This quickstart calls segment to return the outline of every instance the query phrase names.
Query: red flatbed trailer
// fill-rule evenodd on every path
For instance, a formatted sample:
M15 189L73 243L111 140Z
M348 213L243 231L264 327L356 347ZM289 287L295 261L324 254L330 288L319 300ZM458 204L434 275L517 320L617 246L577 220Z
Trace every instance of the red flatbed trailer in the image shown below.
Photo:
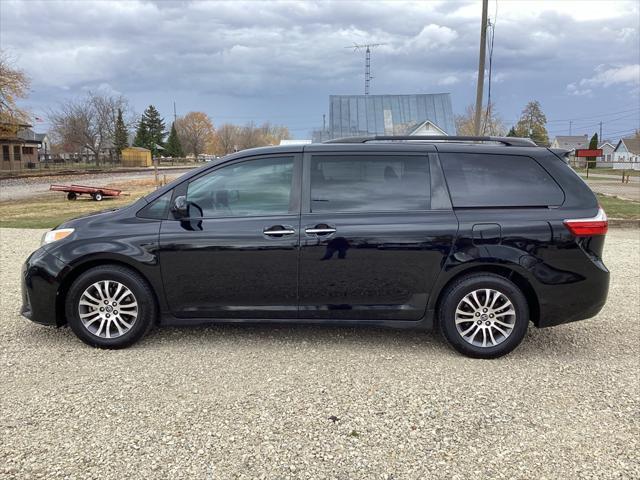
M90 195L96 201L100 201L105 197L115 197L120 195L122 191L117 189L102 187L95 187L71 184L73 185L59 185L53 184L49 186L51 191L56 191L67 192L67 200L75 200L79 195L86 194Z

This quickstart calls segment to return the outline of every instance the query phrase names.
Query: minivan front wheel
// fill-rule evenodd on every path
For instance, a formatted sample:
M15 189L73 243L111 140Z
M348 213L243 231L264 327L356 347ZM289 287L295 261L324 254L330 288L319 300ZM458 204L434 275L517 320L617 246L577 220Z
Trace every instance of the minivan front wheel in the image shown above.
M66 300L66 313L68 324L76 335L84 342L94 347L115 349L127 347L137 341L149 330L156 316L156 309L153 292L145 280L138 274L130 269L114 265L105 265L90 269L79 276L70 288Z
M518 287L511 281L498 275L485 273L470 275L462 278L447 288L440 306L439 313L440 327L445 337L454 348L465 355L477 358L494 358L507 354L519 345L526 333L529 321L528 306L526 299Z

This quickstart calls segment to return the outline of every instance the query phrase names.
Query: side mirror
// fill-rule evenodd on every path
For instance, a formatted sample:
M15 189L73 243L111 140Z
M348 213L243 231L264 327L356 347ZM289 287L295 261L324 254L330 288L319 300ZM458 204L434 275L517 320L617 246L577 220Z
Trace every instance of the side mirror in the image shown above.
M189 214L189 203L184 195L176 197L173 203L171 210L175 217L180 218L187 217Z

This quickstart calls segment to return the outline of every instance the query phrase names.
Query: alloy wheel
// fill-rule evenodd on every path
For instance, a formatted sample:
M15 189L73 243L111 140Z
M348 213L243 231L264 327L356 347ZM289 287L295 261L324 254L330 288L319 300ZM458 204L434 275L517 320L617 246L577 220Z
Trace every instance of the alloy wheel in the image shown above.
M513 303L504 293L494 289L477 289L464 296L457 305L455 315L455 323L457 331L466 342L477 347L493 347L505 341L512 334L516 321L516 313Z
M97 337L110 339L119 337L127 333L132 327L138 316L138 303L132 291L121 283L113 280L101 280L89 286L81 295L78 307L79 316L85 329Z

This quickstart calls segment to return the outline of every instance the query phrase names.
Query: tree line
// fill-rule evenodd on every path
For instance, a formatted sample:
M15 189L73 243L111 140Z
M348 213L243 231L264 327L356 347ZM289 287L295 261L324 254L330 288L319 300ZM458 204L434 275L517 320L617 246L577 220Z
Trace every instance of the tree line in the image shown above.
M50 134L63 151L74 151L85 148L98 158L106 150L113 149L118 157L123 149L129 146L142 147L151 150L153 157L169 157L178 158L203 154L216 155L224 155L239 150L279 143L283 139L289 138L289 130L285 127L272 125L268 122L257 127L253 122L243 126L224 124L216 128L207 113L195 111L176 118L167 129L167 123L154 105L149 105L139 117L135 114L124 96L106 94L98 92L89 92L84 97L67 100L48 112L48 116L51 123ZM129 144L130 136L134 132L133 141Z
M520 116L519 120L507 131L504 123L495 109L495 105L491 103L481 111L481 123L480 134L491 136L507 136L529 138L533 140L538 146L550 146L549 138L546 126L547 120L538 101L534 100L527 103ZM475 111L475 107L471 105L466 108L465 114L456 116L455 121L458 135L467 135L471 136L475 135L474 123Z

